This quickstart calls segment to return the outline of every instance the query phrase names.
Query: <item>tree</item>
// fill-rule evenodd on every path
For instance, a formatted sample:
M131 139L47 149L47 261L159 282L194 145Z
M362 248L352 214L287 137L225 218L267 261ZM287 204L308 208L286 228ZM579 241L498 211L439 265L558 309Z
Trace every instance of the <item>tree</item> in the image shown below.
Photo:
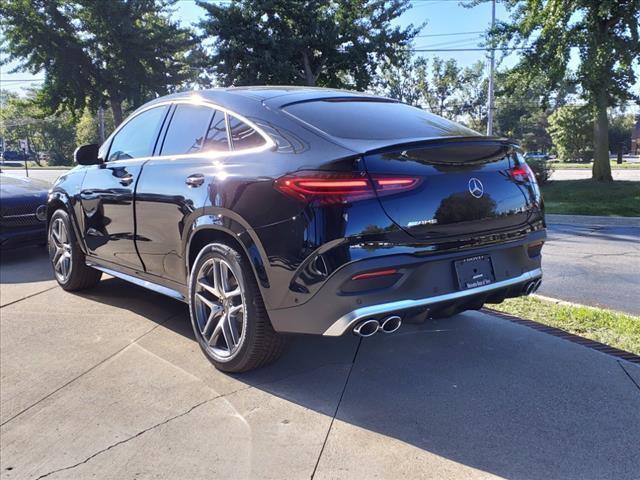
M441 116L452 118L456 115L455 104L456 100L455 95L460 89L462 84L461 71L455 59L449 59L445 61L435 56L431 63L431 73L426 92L426 100L431 111Z
M30 152L36 154L35 160L39 163L37 153L48 153L52 164L71 164L73 151L75 147L75 131L73 119L69 113L63 113L58 116L49 115L42 108L38 99L39 92L33 91L24 98L12 93L3 92L0 102L3 106L0 110L1 134L4 139L6 150L18 149L19 139L26 139L28 143Z
M478 61L469 67L465 67L461 72L460 87L458 98L458 104L454 110L457 115L465 116L467 121L465 123L471 128L479 131L486 130L487 102L488 80L485 75L485 67L484 62Z
M640 56L640 42L638 30L638 21L640 17L640 0L505 0L506 5L512 13L511 22L499 22L492 33L492 40L503 46L516 45L528 45L516 69L524 79L531 80L540 77L545 79L550 89L565 79L572 53L576 53L580 61L575 75L590 108L593 130L594 160L592 172L593 179L599 181L612 181L609 159L608 124L607 109L629 99L639 99L629 91L636 79L634 68Z
M560 107L549 116L549 126L548 130L559 158L564 161L589 161L593 155L592 130L591 122L593 121L590 106L582 106L568 105Z
M98 116L90 111L87 107L77 121L75 136L77 145L90 144L101 144L100 137ZM105 139L114 129L113 115L110 110L104 111Z
M609 120L609 130L608 134L609 138L609 145L614 152L627 153L631 150L631 137L635 122L635 116L632 114L626 114L623 112L611 112Z
M297 84L366 89L371 83L378 62L385 60L393 64L400 61L403 52L419 30L411 25L405 28L391 25L393 21L409 8L409 0L336 0L332 1L318 0L300 1L278 0L236 0L227 5L197 0L197 4L206 10L206 18L198 24L207 37L215 38L215 46L207 64L222 85L276 84Z
M44 71L45 77L41 100L51 111L69 110L74 113L82 112L87 105L94 112L98 105L110 103L116 125L122 121L122 101L127 100L135 107L154 95L168 93L194 76L189 63L189 53L195 44L195 39L190 31L179 27L171 18L171 6L175 0L14 0L0 3L0 26L4 32L2 46L8 54L3 63L18 60L18 69L36 73Z
M427 82L427 60L422 57L413 60L409 52L401 56L398 63L385 62L379 67L373 83L373 93L389 97L411 105L421 107L426 103L425 97Z

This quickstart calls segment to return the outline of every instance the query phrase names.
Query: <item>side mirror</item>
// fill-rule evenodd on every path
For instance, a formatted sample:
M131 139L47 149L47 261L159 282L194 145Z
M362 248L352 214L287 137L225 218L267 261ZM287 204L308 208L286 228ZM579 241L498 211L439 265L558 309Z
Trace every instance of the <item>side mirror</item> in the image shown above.
M101 162L98 156L99 145L95 144L86 144L77 148L74 153L74 159L77 164L82 165L95 165L101 163Z

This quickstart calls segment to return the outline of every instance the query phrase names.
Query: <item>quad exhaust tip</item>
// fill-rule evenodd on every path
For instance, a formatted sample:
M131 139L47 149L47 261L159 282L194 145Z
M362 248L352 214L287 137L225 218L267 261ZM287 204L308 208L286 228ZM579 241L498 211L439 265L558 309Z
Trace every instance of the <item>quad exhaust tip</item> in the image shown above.
M537 291L541 284L542 280L543 279L539 279L529 282L523 287L523 291L524 295L530 295Z
M366 320L357 324L353 331L354 334L361 337L368 337L372 336L380 331L387 334L393 333L401 327L402 322L400 317L396 315L392 315L381 321L381 322L375 319Z

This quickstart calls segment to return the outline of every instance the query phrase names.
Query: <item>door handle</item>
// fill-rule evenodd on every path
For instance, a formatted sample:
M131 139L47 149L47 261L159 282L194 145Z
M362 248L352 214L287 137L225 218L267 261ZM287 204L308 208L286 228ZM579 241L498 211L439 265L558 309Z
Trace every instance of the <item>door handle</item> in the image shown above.
M133 181L133 175L129 174L120 179L120 184L124 186L129 186Z
M188 176L185 182L189 187L198 187L204 184L205 179L203 174L195 174Z

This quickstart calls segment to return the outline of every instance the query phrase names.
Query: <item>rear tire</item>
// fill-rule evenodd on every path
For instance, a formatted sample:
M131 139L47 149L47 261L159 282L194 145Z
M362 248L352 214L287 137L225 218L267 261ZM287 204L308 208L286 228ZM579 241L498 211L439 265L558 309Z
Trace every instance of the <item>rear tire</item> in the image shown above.
M49 222L48 233L48 246L50 259L57 282L65 291L77 291L97 285L103 273L86 265L85 256L80 247L75 236L68 213L62 209L58 209L53 214Z
M233 248L221 243L213 243L206 246L200 251L192 268L189 283L189 302L191 319L195 336L204 354L217 369L226 372L240 373L265 366L280 357L286 345L285 338L275 332L271 324L252 270L247 260Z

